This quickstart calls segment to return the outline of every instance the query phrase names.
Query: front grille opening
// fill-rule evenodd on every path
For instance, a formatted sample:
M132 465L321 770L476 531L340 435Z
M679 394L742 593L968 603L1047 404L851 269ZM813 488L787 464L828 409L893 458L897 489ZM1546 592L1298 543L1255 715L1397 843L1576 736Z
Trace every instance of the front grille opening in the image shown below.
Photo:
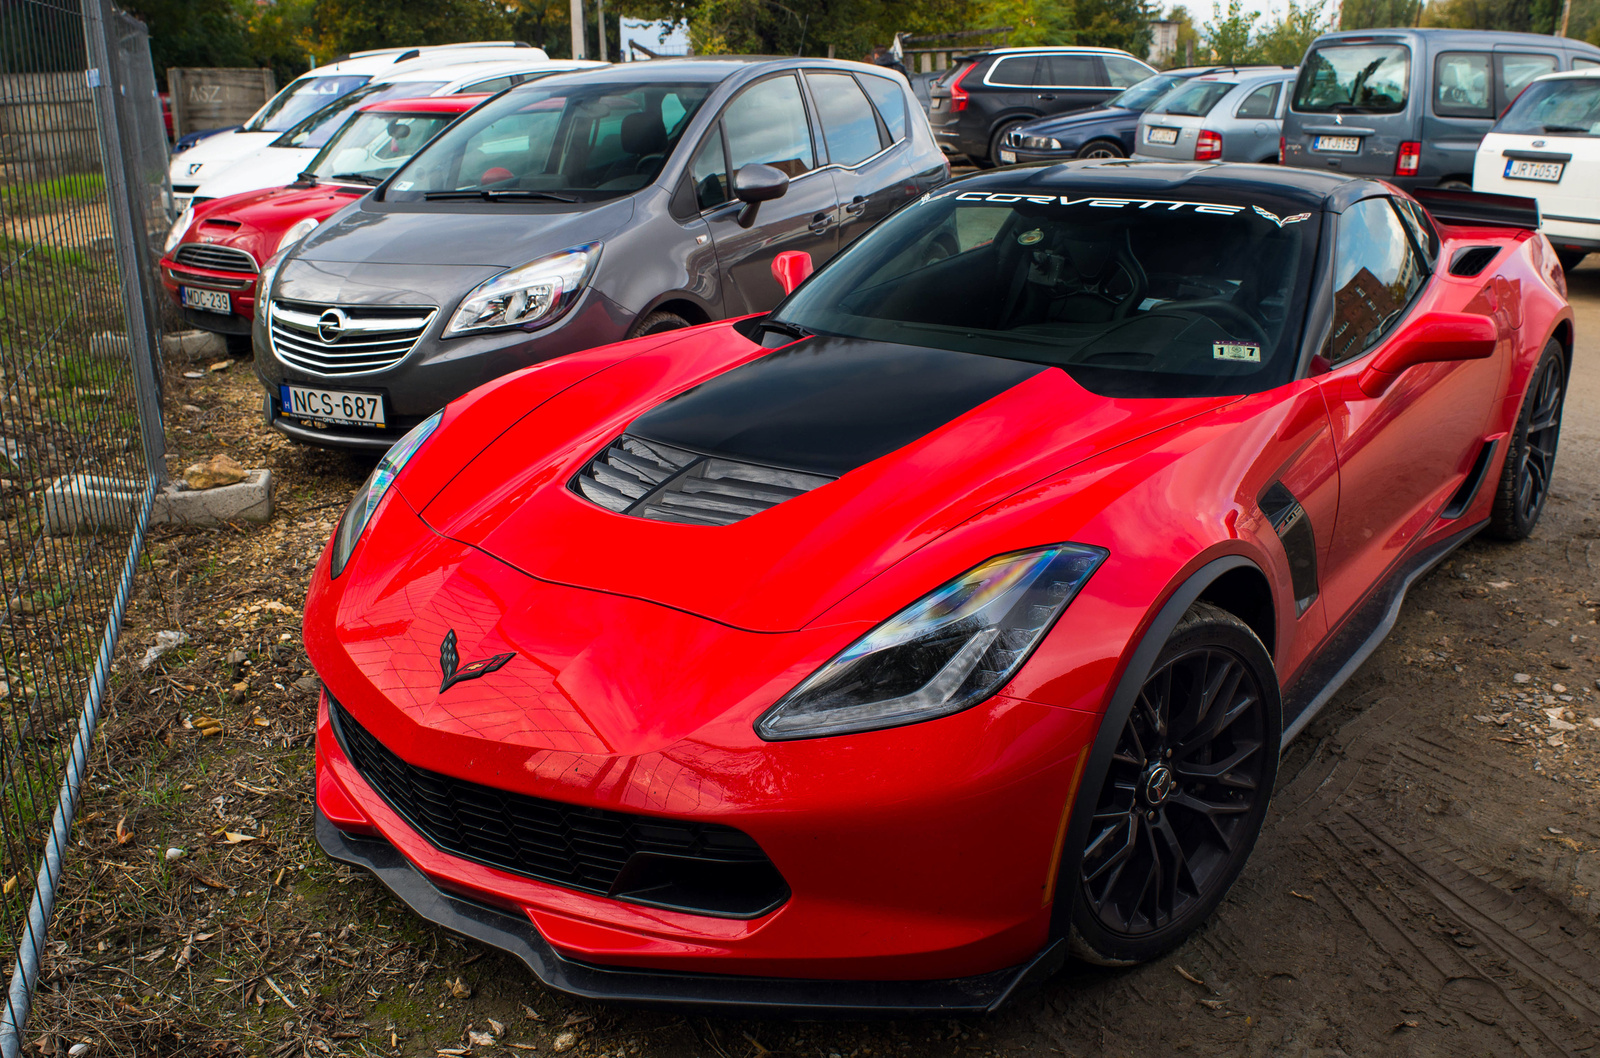
M432 772L406 763L370 734L328 694L330 719L338 742L360 775L413 829L444 852L511 873L633 903L719 917L754 918L769 913L787 900L791 892L777 869L752 837L732 827L588 808L505 791Z
M625 434L581 470L571 483L574 491L608 510L647 519L697 525L728 525L761 512L836 479L829 477L706 456Z
M1453 255L1448 269L1451 275L1462 277L1470 277L1478 275L1493 261L1500 251L1499 247L1491 246L1465 247Z
M257 274L258 268L255 260L248 252L236 248L202 243L189 243L179 246L172 259L177 263L219 271Z
M276 299L269 306L269 333L274 354L286 365L326 375L347 375L383 370L403 360L419 342L437 310L425 307L332 306Z

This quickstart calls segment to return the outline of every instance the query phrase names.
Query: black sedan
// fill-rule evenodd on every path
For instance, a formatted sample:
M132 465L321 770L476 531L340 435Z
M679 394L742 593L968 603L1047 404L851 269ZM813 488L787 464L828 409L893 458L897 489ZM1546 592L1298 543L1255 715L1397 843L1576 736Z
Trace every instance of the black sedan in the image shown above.
M1176 69L1154 74L1090 109L1045 118L1011 129L1001 144L997 160L1001 164L1064 160L1076 158L1118 158L1130 156L1135 148L1135 134L1140 115L1172 88L1195 76L1232 68L1213 66Z

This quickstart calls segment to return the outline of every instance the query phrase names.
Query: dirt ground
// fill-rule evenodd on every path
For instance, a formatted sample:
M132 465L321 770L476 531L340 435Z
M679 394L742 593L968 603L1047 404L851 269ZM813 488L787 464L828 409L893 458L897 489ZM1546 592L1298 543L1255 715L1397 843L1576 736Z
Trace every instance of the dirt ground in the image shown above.
M1415 587L1390 638L1287 753L1268 826L1244 875L1214 919L1168 959L1121 973L1073 967L996 1015L962 1020L862 1024L729 1020L583 1004L542 989L517 962L421 923L364 874L328 864L310 838L314 682L299 642L299 615L309 572L344 503L373 460L294 447L259 424L259 387L246 364L175 358L168 376L172 469L221 451L276 473L278 513L267 527L155 530L123 639L124 669L98 751L53 935L52 955L32 1023L33 1052L64 1054L77 1041L104 1055L636 1055L701 1058L1011 1055L1571 1055L1600 1053L1600 626L1600 509L1600 256L1572 277L1580 340L1553 496L1536 537L1518 546L1474 541ZM191 638L141 673L136 661L164 628Z

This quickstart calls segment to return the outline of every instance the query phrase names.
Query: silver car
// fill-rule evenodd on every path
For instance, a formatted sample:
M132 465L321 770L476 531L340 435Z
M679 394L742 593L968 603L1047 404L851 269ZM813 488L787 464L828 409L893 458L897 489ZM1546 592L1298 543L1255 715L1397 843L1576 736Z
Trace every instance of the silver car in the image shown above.
M1192 78L1173 89L1141 115L1136 134L1134 157L1161 160L1259 162L1278 162L1283 112L1298 71L1276 66L1233 69Z

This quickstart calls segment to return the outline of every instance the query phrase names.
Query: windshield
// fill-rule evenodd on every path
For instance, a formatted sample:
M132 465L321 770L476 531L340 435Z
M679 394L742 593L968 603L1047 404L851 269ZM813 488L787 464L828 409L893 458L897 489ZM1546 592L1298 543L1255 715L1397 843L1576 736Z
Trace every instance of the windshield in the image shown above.
M273 147L309 149L322 148L363 107L369 104L391 99L424 98L450 82L444 81L407 81L397 83L369 84L325 106L300 122L272 143Z
M339 76L301 78L288 85L264 106L243 129L249 132L282 132L331 102L359 88L371 79L366 75L345 75Z
M385 191L384 199L397 202L452 199L593 201L629 193L648 185L660 170L693 115L713 87L708 84L613 84L591 81L550 86L546 83L516 88L477 109L418 155Z
M454 113L405 114L394 113L360 112L316 155L307 169L317 180L375 185L390 175L458 115Z
M1548 134L1600 136L1600 78L1586 77L1535 82L1527 87L1495 126L1493 132L1532 135Z
M1344 112L1395 113L1405 109L1410 73L1410 51L1405 46L1396 44L1363 44L1359 45L1332 45L1313 49L1304 60L1296 87L1292 108L1304 112Z
M1170 95L1151 106L1148 112L1158 114L1163 113L1182 116L1205 116L1236 86L1236 82L1204 80L1194 80L1181 87L1174 89Z
M1143 111L1168 91L1177 85L1184 83L1189 78L1168 74L1156 74L1141 80L1105 102L1104 106L1139 111Z
M1085 388L1102 395L1137 397L1206 396L1260 391L1287 381L1294 372L1299 323L1318 230L1317 213L1290 214L1282 203L1153 200L963 191L957 186L906 208L858 240L778 308L769 322L780 328L974 353L1060 366Z

